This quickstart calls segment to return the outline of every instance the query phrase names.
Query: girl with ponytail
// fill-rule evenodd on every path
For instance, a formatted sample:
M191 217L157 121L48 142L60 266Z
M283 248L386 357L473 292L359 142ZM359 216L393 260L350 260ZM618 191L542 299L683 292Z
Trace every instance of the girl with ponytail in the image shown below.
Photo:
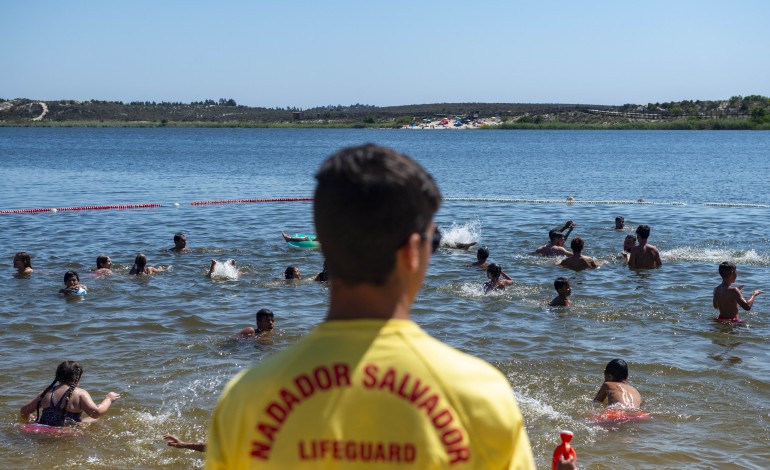
M36 414L35 423L43 425L61 427L81 422L81 415L84 411L90 418L97 419L105 413L113 402L120 398L120 395L114 392L109 392L100 404L96 405L88 392L78 387L84 369L75 361L63 361L57 368L54 380L40 395L35 397L26 405L21 408L21 414L24 421L29 421L32 414Z

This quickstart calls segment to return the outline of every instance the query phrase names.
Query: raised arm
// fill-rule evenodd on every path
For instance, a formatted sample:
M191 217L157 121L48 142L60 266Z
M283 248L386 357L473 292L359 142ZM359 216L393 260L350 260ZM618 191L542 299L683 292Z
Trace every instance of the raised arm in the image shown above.
M748 311L752 308L754 301L757 296L763 292L762 290L755 290L750 296L748 300L744 299L741 289L735 288L736 299L738 304L745 310Z
M102 402L97 406L87 391L81 389L80 394L80 407L90 418L97 419L106 413L112 403L120 398L120 395L114 392L108 392Z

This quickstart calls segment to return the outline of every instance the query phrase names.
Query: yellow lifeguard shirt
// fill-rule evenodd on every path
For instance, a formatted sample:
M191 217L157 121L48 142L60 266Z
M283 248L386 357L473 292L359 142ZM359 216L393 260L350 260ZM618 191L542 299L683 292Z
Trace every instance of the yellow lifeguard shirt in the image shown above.
M315 468L353 469L471 469L534 469L535 465L523 420L507 380L497 369L481 360L458 351L429 336L411 320L351 320L325 322L298 342L261 363L238 374L226 387L215 409L209 429L205 469L292 469Z

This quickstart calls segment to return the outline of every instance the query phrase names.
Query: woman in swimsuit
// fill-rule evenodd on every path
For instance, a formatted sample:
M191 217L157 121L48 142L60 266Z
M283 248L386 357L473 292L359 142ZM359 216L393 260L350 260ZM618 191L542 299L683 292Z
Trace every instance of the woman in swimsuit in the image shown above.
M140 253L136 256L134 264L130 270L129 275L150 275L158 272L162 272L164 270L162 268L158 268L147 266L147 259L145 255Z
M75 361L63 361L57 368L54 381L38 396L34 398L20 410L23 421L29 421L32 414L36 413L35 423L43 425L61 427L75 424L81 422L81 415L84 411L90 418L97 419L105 413L113 402L120 398L119 394L112 392L107 393L104 399L99 405L95 404L88 392L78 387L83 371L82 367Z

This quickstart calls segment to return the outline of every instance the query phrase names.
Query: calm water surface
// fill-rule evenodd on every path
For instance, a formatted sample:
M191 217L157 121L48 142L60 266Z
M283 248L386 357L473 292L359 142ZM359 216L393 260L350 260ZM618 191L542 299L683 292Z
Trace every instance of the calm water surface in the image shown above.
M434 256L423 289L414 306L414 319L430 333L453 346L492 362L507 375L525 417L539 468L547 468L561 428L571 429L582 468L767 468L770 463L770 240L767 207L714 207L705 202L770 206L770 134L758 132L498 132L218 129L0 129L0 209L116 204L161 203L161 208L119 211L76 211L0 215L6 300L0 306L0 417L0 468L200 468L201 454L167 448L160 435L170 432L190 440L205 438L209 415L223 386L236 372L297 341L323 319L328 289L310 280L322 268L321 252L290 250L279 232L312 232L311 202L295 202L190 206L200 200L312 196L313 174L324 157L343 146L373 141L412 155L434 175L447 199L436 219L450 240L478 240L516 281L513 287L496 295L482 295L483 273L464 267L476 253L442 249ZM17 410L52 381L56 364L65 359L79 360L86 370L81 385L99 400L110 390L124 394L108 413L76 439L27 435L18 430ZM589 419L601 408L591 403L607 361L623 357L652 417L648 421L615 425L593 425ZM739 284L766 290L739 328L713 323L710 292L719 281L717 264L728 259L739 265ZM586 239L585 253L605 262L598 271L572 273L529 253L546 241L547 231L571 218L579 225L574 233ZM625 235L644 222L652 227L650 242L661 249L665 267L645 273L628 270L617 258ZM232 338L264 306L276 312L276 333L253 342ZM170 272L137 280L125 275L138 251ZM83 299L59 297L64 271L76 269L91 292ZM239 280L209 280L205 275L211 260L237 259L241 272ZM573 285L572 309L546 307L555 294L551 282L563 274ZM31 252L36 273L29 279L14 278L10 260L17 251ZM107 279L89 276L98 254L110 255L117 274ZM177 254L167 251L177 230L186 232L192 253ZM305 279L292 285L279 280L286 265L299 265ZM570 195L578 204L514 202L510 199L564 201ZM626 217L626 230L613 230L616 214ZM642 199L655 205L606 203Z

